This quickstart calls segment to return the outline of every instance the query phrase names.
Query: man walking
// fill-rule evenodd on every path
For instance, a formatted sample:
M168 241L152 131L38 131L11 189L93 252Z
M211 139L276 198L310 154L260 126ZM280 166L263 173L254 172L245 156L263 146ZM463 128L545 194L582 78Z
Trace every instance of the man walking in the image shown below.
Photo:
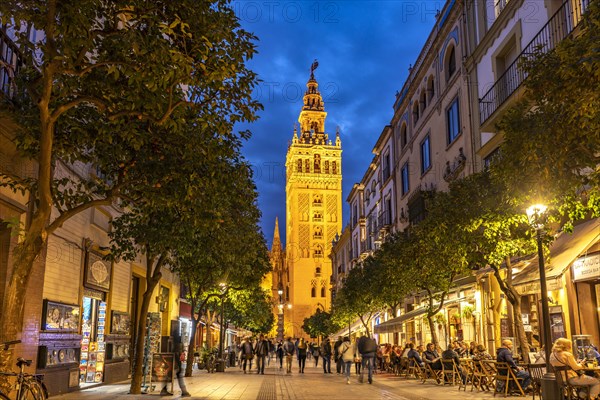
M289 336L283 346L283 353L286 359L286 373L289 374L291 373L291 368L292 364L293 356L295 353L295 347L290 336Z
M257 358L256 364L257 366L257 374L264 374L265 363L269 350L269 342L265 339L263 334L260 335L255 347L254 352Z
M372 385L372 377L374 365L377 349L377 345L376 340L367 336L362 336L358 341L358 350L361 355L362 359L362 368L359 380L360 383L363 383L363 379L365 368L368 368L368 383Z
M304 339L302 338L301 337L297 343L297 355L299 366L299 373L304 373L304 371L307 355L307 345Z
M323 361L322 360L323 369L325 374L330 373L331 373L331 355L332 351L331 346L329 339L330 338L325 338L321 346L321 354Z
M334 361L336 364L336 372L338 375L342 373L342 369L343 363L340 356L340 347L343 341L341 336L339 336L337 340L334 344L333 353L334 351Z

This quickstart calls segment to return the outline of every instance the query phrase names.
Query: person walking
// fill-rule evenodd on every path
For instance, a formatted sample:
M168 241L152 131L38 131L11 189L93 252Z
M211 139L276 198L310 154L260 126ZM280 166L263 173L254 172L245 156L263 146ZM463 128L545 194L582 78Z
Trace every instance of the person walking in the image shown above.
M315 361L315 367L318 367L318 363L320 355L320 346L316 345L318 344L313 343L312 346L312 354Z
M355 374L360 376L362 363L362 358L358 350L357 344L357 340L358 339L354 338L353 345L354 360L355 366Z
M342 336L339 336L337 340L334 344L333 349L334 361L336 365L336 372L338 375L342 373L342 369L343 363L339 356L340 352L340 347L343 341L343 340Z
M263 334L260 334L259 338L255 346L254 353L257 358L257 374L264 374L265 362L269 352L269 342L265 338Z
M368 383L372 385L373 375L373 371L377 349L378 347L375 339L371 338L367 336L362 336L358 341L358 350L361 355L362 359L362 370L359 378L359 382L363 384L363 377L366 368L368 371Z
M284 368L283 367L283 358L284 354L283 349L283 343L279 342L277 343L276 352L275 350L277 359L279 362L280 369Z
M286 359L286 372L287 374L291 374L291 369L293 356L295 352L295 347L292 341L291 337L288 337L286 341L283 345L283 353Z
M299 373L304 373L305 363L306 365L307 351L307 345L304 339L300 338L297 343L297 348L296 350L299 367Z
M325 374L329 373L333 373L331 371L331 358L332 352L331 345L329 339L330 338L325 338L321 346L320 352L323 360L322 365L323 363L323 369Z
M351 366L354 360L354 351L353 346L350 342L349 337L345 336L339 350L339 356L343 363L344 368L343 368L346 378L347 384L350 384L350 372Z
M253 353L252 345L250 342L248 337L247 336L241 346L240 357L241 357L240 362L242 366L245 375L247 372L246 373L247 362L250 361L250 371L252 367L252 363Z

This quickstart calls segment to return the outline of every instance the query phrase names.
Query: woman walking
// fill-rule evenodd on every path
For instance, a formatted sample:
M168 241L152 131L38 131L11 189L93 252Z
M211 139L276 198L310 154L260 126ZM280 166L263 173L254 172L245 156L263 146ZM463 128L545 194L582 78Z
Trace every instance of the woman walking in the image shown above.
M349 337L345 336L342 343L340 346L339 355L343 363L347 384L350 384L350 373L351 365L354 361L354 356L355 350L350 342Z

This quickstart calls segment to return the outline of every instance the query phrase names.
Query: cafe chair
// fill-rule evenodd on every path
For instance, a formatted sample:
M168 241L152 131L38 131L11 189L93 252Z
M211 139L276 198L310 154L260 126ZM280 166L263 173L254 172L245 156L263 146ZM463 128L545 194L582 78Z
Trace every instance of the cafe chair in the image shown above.
M437 384L441 384L441 375L442 371L440 370L434 370L432 367L431 363L427 362L425 362L425 372L423 375L422 383L425 383L426 379L430 379L434 380Z
M576 400L580 399L578 394L578 390L584 390L587 395L585 398L588 400L590 399L590 391L591 385L581 385L575 386L571 385L568 381L568 376L567 371L572 369L568 366L553 366L557 383L562 394L565 399L570 400Z
M473 388L477 388L477 391L490 391L490 383L493 378L486 373L485 367L481 361L475 360L473 362L473 374L471 380L472 384L471 391L473 391Z
M531 378L532 392L533 396L532 400L535 400L536 393L541 399L541 380L543 376L546 371L546 364L527 364L527 369L529 373Z
M443 384L455 385L457 381L461 381L461 376L457 367L453 359L442 359L442 375L444 380Z
M503 392L505 397L507 397L510 391L514 391L516 389L522 396L526 396L521 385L522 378L517 378L514 372L507 363L503 362L496 362L496 383L497 387L500 382L504 382ZM499 390L494 390L494 397L495 397Z

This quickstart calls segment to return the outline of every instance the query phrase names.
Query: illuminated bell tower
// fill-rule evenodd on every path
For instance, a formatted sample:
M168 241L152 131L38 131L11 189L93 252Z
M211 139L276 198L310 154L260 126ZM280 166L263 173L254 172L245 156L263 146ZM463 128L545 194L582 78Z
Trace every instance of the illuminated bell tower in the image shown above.
M288 148L286 160L286 258L289 276L285 290L285 296L291 305L290 316L284 323L285 336L307 337L306 333L301 329L304 319L314 314L317 308L327 310L331 307L330 282L332 267L329 256L332 240L342 229L342 204L341 141L338 129L333 142L325 131L325 121L327 114L324 110L324 103L313 72L319 64L315 61L312 65L306 91L303 98L303 106L298 119L299 127L294 127L293 138Z

